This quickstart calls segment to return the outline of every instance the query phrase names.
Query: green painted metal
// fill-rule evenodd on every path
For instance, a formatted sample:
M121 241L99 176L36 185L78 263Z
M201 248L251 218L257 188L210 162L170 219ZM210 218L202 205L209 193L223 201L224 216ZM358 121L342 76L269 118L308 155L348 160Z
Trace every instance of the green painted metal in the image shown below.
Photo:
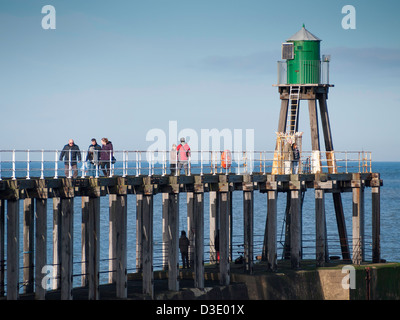
M320 81L320 39L316 40L300 39L298 41L296 36L294 40L286 40L294 44L294 59L287 60L287 84L318 84ZM308 33L303 26L303 29L299 32L297 34L301 32Z

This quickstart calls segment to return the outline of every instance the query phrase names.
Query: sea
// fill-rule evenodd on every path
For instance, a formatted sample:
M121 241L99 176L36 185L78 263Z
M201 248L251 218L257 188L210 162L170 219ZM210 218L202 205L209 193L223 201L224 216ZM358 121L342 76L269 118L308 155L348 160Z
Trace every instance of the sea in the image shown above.
M372 162L372 172L379 172L384 184L381 188L381 258L389 262L400 262L400 162ZM310 189L305 193L302 214L302 259L315 259L315 209L314 190ZM100 229L100 283L107 283L109 274L109 200L107 196L101 198ZM243 254L244 233L243 224L243 193L235 190L232 201L232 260L238 259ZM254 259L262 253L267 211L267 195L256 191L254 195ZM73 232L74 236L73 251L73 286L79 286L81 282L82 268L81 243L81 200L77 197L74 202L74 219ZM136 195L128 195L127 255L128 273L136 273ZM154 225L153 240L154 248L153 252L154 270L161 270L163 266L162 259L163 252L162 233L162 194L155 194L154 199L153 221ZM333 201L328 193L325 198L328 249L330 256L341 256L341 252ZM371 188L365 188L365 257L367 261L372 259L371 193ZM278 230L277 234L278 248L278 259L282 258L284 241L286 198L285 194L278 193ZM204 260L206 264L210 258L209 193L204 193ZM343 206L350 250L352 242L352 193L342 193ZM52 227L52 199L48 199L48 229L47 258L50 267L53 263ZM186 193L180 193L179 230L187 230L187 220ZM21 268L23 255L22 237L23 219L22 200L20 212L20 237L21 241L20 250ZM10 175L10 171L3 164L2 173L3 180Z

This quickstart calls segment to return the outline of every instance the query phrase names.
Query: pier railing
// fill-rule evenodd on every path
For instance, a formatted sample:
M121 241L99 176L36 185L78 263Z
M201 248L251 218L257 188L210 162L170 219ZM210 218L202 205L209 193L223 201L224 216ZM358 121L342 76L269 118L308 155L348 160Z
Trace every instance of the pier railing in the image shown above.
M323 172L332 173L361 173L372 172L372 153L368 151L336 151L332 152L316 151L302 151L298 165L286 161L287 157L283 152L278 154L274 151L243 151L239 152L231 151L191 151L187 160L176 160L175 153L170 151L146 151L116 150L110 155L109 159L96 161L90 167L90 161L86 161L87 151L79 151L80 156L69 154L66 160L60 161L60 150L0 150L0 179L11 178L11 179L36 177L45 178L73 177L77 178L109 176L169 175L214 174L222 173L229 174L251 174L255 173L264 174L302 174Z

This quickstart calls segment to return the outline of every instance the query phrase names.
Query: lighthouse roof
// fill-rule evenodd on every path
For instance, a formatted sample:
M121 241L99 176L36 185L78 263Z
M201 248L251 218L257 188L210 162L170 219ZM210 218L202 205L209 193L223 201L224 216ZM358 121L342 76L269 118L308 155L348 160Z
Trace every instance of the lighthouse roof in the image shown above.
M321 41L321 39L320 39L311 33L306 29L305 28L304 24L301 30L300 30L288 39L286 40L289 41Z

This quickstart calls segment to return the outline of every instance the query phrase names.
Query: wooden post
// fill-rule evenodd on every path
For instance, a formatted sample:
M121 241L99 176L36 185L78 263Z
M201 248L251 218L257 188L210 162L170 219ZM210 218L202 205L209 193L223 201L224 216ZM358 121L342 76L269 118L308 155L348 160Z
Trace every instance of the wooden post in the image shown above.
M154 296L153 265L153 194L148 192L144 194L143 204L142 219L142 244L143 252L142 250L143 266L143 294L150 296L152 299Z
M72 286L73 264L73 219L74 211L73 207L74 201L74 197L70 198L62 198L61 201L61 300L72 300Z
M204 289L204 200L204 193L200 191L194 192L194 204L193 208L194 218L194 269L195 275L194 284L195 288Z
M254 206L253 201L254 201L253 194L253 186L250 176L244 176L243 189L243 204L244 226L244 271L252 275L253 271L253 237L254 219L254 215L253 210Z
M353 179L352 183L353 191L353 217L352 221L353 225L353 230L352 234L353 240L353 255L352 260L353 264L360 264L364 259L364 187L363 183L360 179L358 172L357 174L353 174Z
M343 260L348 261L350 261L350 252L349 248L347 232L345 220L343 206L342 202L341 193L337 192L333 192L332 194L333 196L333 200L334 204L337 223L340 243L341 247L342 256Z
M372 259L373 263L380 263L380 179L379 174L374 174L371 184L372 198Z
M81 252L82 256L81 257L82 261L81 268L82 272L81 281L82 286L88 286L88 272L89 250L89 212L89 196L82 196L82 212L81 235Z
M209 199L210 215L209 219L210 227L210 263L214 265L217 261L217 255L215 247L216 245L215 241L217 233L220 227L219 226L219 195L217 191L210 191L209 194Z
M0 297L4 296L5 290L5 200L1 199L0 200Z
M143 201L143 194L141 193L137 193L136 196L136 272L140 273L141 272L143 267L142 262L143 253L142 246L142 227L143 221L142 223Z
M325 191L321 189L315 189L315 212L316 234L316 262L317 266L321 267L325 265L325 262L328 262L327 247L326 223L325 212Z
M317 111L316 104L316 100L312 99L308 101L309 111L310 124L311 134L311 140L312 150L315 151L320 151L319 133L318 124Z
M168 270L168 238L169 240L168 231L168 216L169 194L164 192L163 194L162 192L162 248L161 252L162 256L162 266L163 270Z
M87 214L88 212L86 231L87 243L85 251L86 251L86 261L87 283L89 291L88 296L88 300L96 300L100 299L99 282L99 274L100 240L100 197L89 197L88 202Z
M34 228L34 198L27 198L23 200L23 259L23 273L24 293L30 293L34 292Z
M193 267L194 263L194 253L195 249L194 232L195 228L194 207L194 193L192 192L187 192L187 234L189 241L188 255L189 265L191 267Z
M167 211L166 221L167 223L167 239L168 259L167 263L168 269L168 289L172 291L179 291L179 283L178 279L179 271L179 193L166 193L167 196L165 196Z
M291 215L290 211L291 203L291 192L287 190L286 195L286 199L285 220L285 238L283 250L283 257L286 261L290 259L290 240L291 220Z
M339 236L343 260L350 261L350 255L348 241L347 232L346 228L343 208L341 194L338 192L332 192L334 204L336 217ZM327 101L327 93L317 95L318 99L320 108L322 127L324 135L325 146L326 152L331 152L334 150L331 129L329 119L328 109L326 99ZM333 168L328 168L331 170Z
M287 99L282 99L281 102L281 106L279 119L278 126L278 132L285 132L286 128L287 116L288 112L288 108L289 100Z
M326 151L333 151L333 142L330 124L328 110L327 104L326 100L327 100L326 94L320 94L318 98L320 108L322 127L324 135L324 138Z
M116 224L116 214L118 204L117 203L117 194L109 194L109 283L115 283L116 273L116 255L115 257L116 249L116 232L115 228Z
M220 207L219 235L220 265L220 285L230 285L230 271L229 248L229 196L228 192L219 192L220 201L219 199Z
M60 288L60 280L61 274L60 270L61 262L61 204L61 198L55 197L51 200L53 200L53 289L55 290Z
M233 193L232 191L228 191L229 211L229 261L233 261L233 203Z
M115 262L116 272L115 278L116 282L116 294L117 298L127 298L127 195L117 195L116 201L117 205L114 224L115 224L115 237L116 241L115 248L115 256L116 264Z
M290 248L291 266L293 269L297 269L300 267L301 249L301 227L300 194L300 190L291 190L291 194L290 217Z
M35 298L40 300L44 300L46 294L47 284L42 281L43 277L47 275L47 271L43 269L47 264L47 199L41 199L37 198L36 201L36 234L35 241L36 239L35 276L36 279L35 284Z
M264 245L265 258L267 262L267 270L272 271L277 271L277 198L278 196L277 189L267 191L267 210L266 233L266 242ZM275 184L276 187L276 181Z
M7 300L17 300L19 297L19 230L19 199L8 199L7 202Z

